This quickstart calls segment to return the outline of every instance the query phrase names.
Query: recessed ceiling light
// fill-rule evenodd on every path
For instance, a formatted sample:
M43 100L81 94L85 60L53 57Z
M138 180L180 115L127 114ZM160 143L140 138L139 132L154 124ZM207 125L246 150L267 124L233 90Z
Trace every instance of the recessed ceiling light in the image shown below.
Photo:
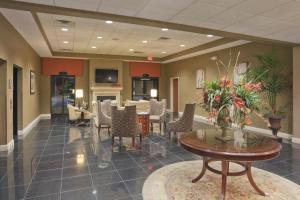
M133 49L129 49L129 51L133 52L135 50Z
M97 36L97 39L102 39L104 37L101 36Z
M64 44L68 44L70 42L68 41L63 41Z
M65 32L69 31L69 29L64 27L65 28L61 28L61 30Z
M143 41L141 42L143 43L147 43L149 42L145 40Z
M180 47L185 47L185 45L183 44L181 44Z
M165 51L160 52L163 54L168 53Z
M105 22L105 23L110 24L114 23L113 22L113 21L108 20L106 21Z
M98 48L95 46L90 47L93 49L94 49Z
M162 28L162 31L168 31L168 28Z
M212 36L214 35L208 34L209 35L205 35L210 38L215 36Z

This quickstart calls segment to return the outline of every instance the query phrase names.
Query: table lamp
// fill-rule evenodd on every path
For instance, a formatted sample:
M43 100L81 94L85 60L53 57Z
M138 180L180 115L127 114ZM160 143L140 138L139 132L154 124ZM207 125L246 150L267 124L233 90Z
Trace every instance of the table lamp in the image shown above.
M83 89L76 89L75 94L75 96L77 99L81 99L83 98ZM80 107L80 102L79 104L80 100L79 100L78 103L78 107Z
M151 88L150 93L151 98L155 98L156 100L157 96L157 92L158 93L157 89L152 89Z

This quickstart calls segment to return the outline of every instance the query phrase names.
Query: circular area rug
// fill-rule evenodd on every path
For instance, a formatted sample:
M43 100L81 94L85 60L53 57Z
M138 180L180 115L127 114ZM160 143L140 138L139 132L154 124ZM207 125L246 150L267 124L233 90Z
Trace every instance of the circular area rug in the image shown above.
M207 170L203 178L195 184L190 181L199 174L202 168L202 160L198 161L189 161L172 164L159 169L151 174L144 183L143 190L143 199L146 200L216 200L220 198L221 186L221 175L215 174ZM252 170L253 177L258 186L265 192L270 195L266 197L260 195L253 189L248 180L246 175L235 177L228 177L227 181L226 200L264 200L268 199L273 200L300 200L300 186L284 178L264 170L258 169L253 167ZM230 171L241 171L241 166L230 163ZM219 162L210 163L210 166L216 169L220 169L221 163Z

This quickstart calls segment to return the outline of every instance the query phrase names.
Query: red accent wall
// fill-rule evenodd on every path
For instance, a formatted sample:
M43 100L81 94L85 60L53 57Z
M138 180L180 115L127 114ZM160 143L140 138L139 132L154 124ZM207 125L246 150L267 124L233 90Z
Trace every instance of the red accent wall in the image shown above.
M84 68L83 70L84 64L83 60L77 59L72 59L52 58L43 58L42 73L44 75L59 75L60 72L67 72L69 76L70 75L81 76L83 75Z
M140 62L129 62L130 70L130 75L133 77L142 77L144 73L145 74L149 74L150 77L160 77L160 63L156 63Z

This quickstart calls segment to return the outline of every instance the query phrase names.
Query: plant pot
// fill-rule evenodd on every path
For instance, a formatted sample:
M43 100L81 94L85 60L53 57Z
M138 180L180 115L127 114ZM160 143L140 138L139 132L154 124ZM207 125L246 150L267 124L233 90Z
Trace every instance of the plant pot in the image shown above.
M270 127L269 128L271 129L274 136L277 136L278 130L282 129L281 128L281 120L282 118L277 116L273 116L268 118L269 120Z

